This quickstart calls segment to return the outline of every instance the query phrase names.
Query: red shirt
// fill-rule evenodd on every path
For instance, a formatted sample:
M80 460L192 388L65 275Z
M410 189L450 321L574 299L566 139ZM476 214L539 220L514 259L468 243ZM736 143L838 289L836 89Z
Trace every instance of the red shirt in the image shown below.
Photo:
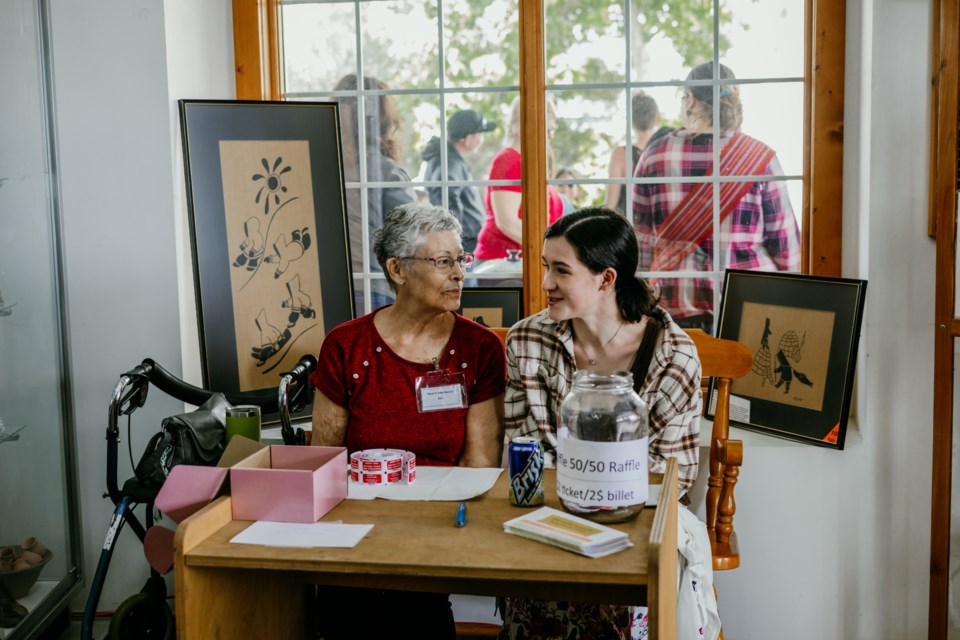
M496 224L491 201L491 193L497 190L521 192L521 185L512 185L508 186L487 186L485 195L486 215L485 221L478 237L478 242L474 253L477 260L488 260L508 257L507 249L521 250L520 244L513 241L502 232ZM521 156L517 150L509 147L500 151L491 163L488 180L521 180ZM549 207L549 223L551 224L561 217L563 210L563 201L553 187L548 186L547 190ZM522 206L517 212L518 219L522 214Z
M372 318L379 310L337 326L325 338L319 355L317 368L310 378L315 387L330 400L348 411L347 446L349 452L375 448L395 448L415 452L418 464L445 466L456 465L464 446L467 408L422 413L418 412L415 394L415 379L433 369L433 365L408 361L393 352L377 331ZM503 344L493 332L457 314L452 334L439 359L440 368L464 374L469 406L503 394L505 387L505 358Z

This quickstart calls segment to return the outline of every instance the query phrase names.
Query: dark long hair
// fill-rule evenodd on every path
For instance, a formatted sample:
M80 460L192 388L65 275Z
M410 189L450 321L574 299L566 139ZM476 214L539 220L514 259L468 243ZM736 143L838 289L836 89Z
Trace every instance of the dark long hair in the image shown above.
M615 284L616 301L621 315L626 322L639 322L643 315L655 315L658 300L647 283L636 276L639 259L638 242L633 228L622 215L604 207L586 207L562 217L547 229L544 239L563 238L573 246L579 259L596 275L608 267L618 272Z
M401 154L399 135L401 119L391 94L366 96L364 105L366 124L366 133L368 144L378 143L381 154L395 161L399 161ZM351 119L355 135L359 135L358 101L356 96L343 96L336 99L348 112ZM339 80L333 90L338 91L358 91L358 77L354 74L348 74ZM373 77L363 77L363 89L368 91L375 90L388 90L387 85Z

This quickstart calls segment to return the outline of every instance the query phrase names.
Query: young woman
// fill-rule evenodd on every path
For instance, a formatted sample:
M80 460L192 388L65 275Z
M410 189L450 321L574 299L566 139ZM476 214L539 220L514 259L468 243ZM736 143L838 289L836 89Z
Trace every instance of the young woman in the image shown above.
M581 368L603 373L633 371L635 388L649 408L649 471L663 472L667 457L678 458L681 494L685 494L696 478L698 466L701 368L695 348L689 338L658 305L647 284L635 276L639 251L634 231L624 217L609 209L590 207L565 216L547 229L543 249L545 273L542 287L546 292L548 308L515 324L507 338L508 379L505 400L505 425L509 436L533 436L541 439L548 467L555 465L556 435L560 405L572 385L575 372ZM632 607L514 599L507 605L501 638L528 637L556 638L579 637L630 638L634 614Z

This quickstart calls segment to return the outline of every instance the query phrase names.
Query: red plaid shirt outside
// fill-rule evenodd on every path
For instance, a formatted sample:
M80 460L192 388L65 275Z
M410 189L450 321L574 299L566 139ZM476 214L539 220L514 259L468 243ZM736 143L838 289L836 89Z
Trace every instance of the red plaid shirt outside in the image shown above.
M720 245L724 250L720 268L772 271L799 271L801 264L801 250L799 230L784 180L756 181L720 226ZM713 134L694 134L686 129L679 129L658 140L643 152L635 173L636 178L677 177L704 177L713 164ZM640 183L634 186L634 223L639 243L641 272L650 270L660 227L696 183ZM661 297L660 304L677 320L700 315L712 315L714 309L713 280L710 276L689 278L662 278L656 281ZM676 270L712 272L715 238L711 235L685 257ZM760 175L781 176L784 172L775 156ZM713 215L713 198L704 215ZM721 135L721 142L724 146L732 136Z

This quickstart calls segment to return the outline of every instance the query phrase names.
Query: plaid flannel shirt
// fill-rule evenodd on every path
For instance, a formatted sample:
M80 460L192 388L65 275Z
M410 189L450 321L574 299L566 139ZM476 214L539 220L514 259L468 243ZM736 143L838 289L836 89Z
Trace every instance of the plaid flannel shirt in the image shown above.
M799 271L801 264L801 250L799 230L784 180L756 181L720 226L720 245L726 253L721 258L721 268L773 271ZM635 176L639 178L705 176L713 163L713 134L696 134L680 128L647 147L637 165ZM634 186L634 223L640 250L639 270L650 271L659 228L696 183L641 183ZM676 319L714 313L713 279L705 278L662 278L653 283L659 289L661 306ZM715 239L711 234L675 268L679 271L713 271L713 254ZM775 156L762 173L765 177L784 174ZM713 215L713 197L704 215ZM720 137L723 146L731 139L729 134Z
M570 321L553 322L544 310L517 323L510 331L506 340L508 378L505 399L505 424L508 437L529 436L538 438L543 445L546 465L554 468L557 442L556 435L561 403L571 388L576 368L574 353L574 337ZM679 465L679 482L682 495L693 484L698 472L701 401L701 368L695 347L689 337L664 313L664 329L639 394L649 409L649 433L648 450L650 472L664 472L667 457L676 457Z

